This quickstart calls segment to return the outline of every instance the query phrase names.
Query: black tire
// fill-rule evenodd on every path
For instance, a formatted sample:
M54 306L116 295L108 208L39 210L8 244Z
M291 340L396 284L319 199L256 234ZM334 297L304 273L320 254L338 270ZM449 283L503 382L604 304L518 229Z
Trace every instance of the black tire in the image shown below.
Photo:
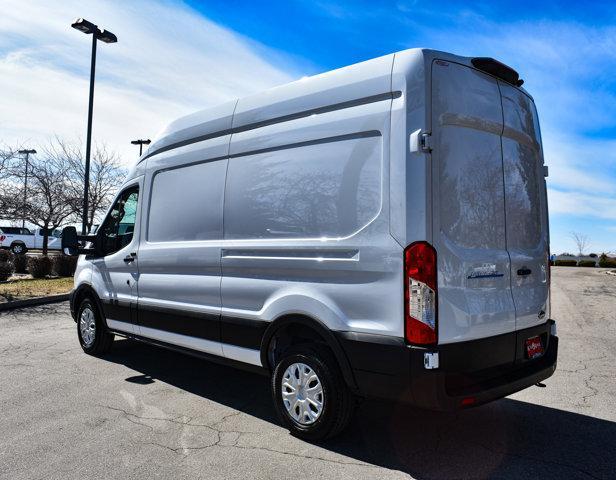
M96 356L105 354L110 350L114 339L114 335L108 331L101 314L95 302L89 298L85 298L81 303L78 310L77 321L77 333L80 344L85 353ZM92 312L94 320L94 339L89 341L83 337L81 328L82 320L82 316L86 310ZM84 320L88 317L86 313Z
M19 255L27 253L28 250L24 243L13 243L10 248L10 249L15 255Z
M310 441L318 441L333 437L342 431L349 424L355 409L356 402L354 396L344 381L338 365L333 355L326 348L319 346L307 346L301 345L286 352L275 366L271 381L272 394L277 413L283 425L296 437ZM323 399L321 413L314 422L307 425L294 420L284 404L282 392L283 378L288 367L297 363L302 363L306 365L316 373L323 389Z

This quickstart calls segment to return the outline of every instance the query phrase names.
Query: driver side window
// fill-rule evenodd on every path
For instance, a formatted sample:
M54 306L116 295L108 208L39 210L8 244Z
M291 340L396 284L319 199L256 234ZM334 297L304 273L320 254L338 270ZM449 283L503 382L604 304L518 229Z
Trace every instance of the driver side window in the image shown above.
M102 243L103 251L105 256L109 255L118 251L130 243L133 236L138 203L139 188L136 186L128 189L120 194L104 222L102 228Z

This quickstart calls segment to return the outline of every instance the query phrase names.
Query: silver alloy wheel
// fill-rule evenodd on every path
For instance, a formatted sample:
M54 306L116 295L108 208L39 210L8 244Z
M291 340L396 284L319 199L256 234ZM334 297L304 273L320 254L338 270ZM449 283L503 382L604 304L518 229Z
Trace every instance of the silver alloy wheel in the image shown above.
M23 250L23 246L20 244L15 244L13 247L13 253L17 254L21 254Z
M323 389L320 380L312 368L303 363L294 363L285 370L282 380L282 397L285 408L292 419L302 425L308 425L314 423L320 416L323 410L324 398Z
M85 306L81 313L79 325L81 337L83 342L86 347L90 347L94 343L96 330L95 314L94 313L90 306Z

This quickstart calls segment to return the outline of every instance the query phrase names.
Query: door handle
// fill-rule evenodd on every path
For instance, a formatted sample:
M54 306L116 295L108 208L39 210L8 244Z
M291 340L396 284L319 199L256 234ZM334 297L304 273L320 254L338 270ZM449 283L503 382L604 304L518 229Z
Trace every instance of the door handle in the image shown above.
M517 275L522 276L526 276L531 274L532 273L531 269L526 268L522 268L517 270Z
M125 257L124 257L123 261L126 263L130 263L134 261L136 258L136 254L137 253L133 252L131 253Z

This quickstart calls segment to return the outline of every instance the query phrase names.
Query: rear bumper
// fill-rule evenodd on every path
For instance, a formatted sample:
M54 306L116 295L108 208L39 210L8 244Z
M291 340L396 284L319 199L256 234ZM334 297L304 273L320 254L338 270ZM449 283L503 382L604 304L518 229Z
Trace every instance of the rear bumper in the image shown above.
M533 385L551 376L557 367L558 337L551 334L551 327L554 322L550 320L542 325L493 337L458 343L443 345L428 349L407 346L402 339L345 332L339 332L338 337L350 361L359 392L365 396L399 401L434 410L453 410L483 404L511 394ZM525 340L536 335L540 336L544 347L544 354L538 359L527 359L525 352ZM429 370L424 367L424 353L439 353L439 368Z

